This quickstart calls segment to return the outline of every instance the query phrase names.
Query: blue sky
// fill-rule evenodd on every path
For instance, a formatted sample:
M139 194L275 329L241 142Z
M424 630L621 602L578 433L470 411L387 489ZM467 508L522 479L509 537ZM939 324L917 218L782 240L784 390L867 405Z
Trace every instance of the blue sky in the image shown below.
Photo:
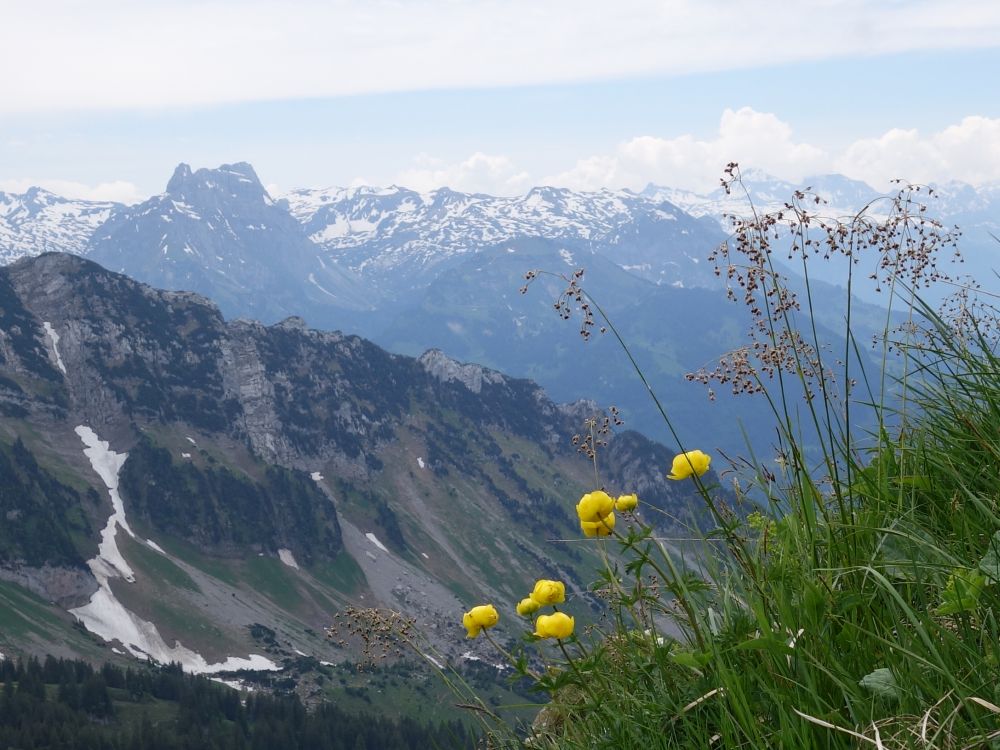
M705 190L730 158L791 179L836 170L878 184L897 176L924 181L959 179L977 183L1000 180L1000 36L1000 3L834 0L800 3L793 18L779 2L635 0L619 3L432 0L272 4L223 0L204 3L52 0L39 11L15 9L0 33L0 63L25 75L0 78L0 190L21 190L33 183L83 197L135 200L160 191L180 160L199 167L246 159L276 192L292 187L397 183L425 189L447 184L458 189L514 194L542 182L584 189L638 187L648 182Z

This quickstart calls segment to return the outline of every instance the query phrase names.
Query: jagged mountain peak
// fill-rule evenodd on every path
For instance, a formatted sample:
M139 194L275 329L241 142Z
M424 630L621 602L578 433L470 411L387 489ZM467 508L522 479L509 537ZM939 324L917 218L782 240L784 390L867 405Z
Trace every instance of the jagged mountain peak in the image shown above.
M27 189L24 194L25 204L46 205L56 201L66 200L45 189L38 186L32 186Z
M460 362L448 356L439 349L430 349L418 358L418 363L430 375L443 383L454 382L460 383L473 393L480 393L484 384L502 384L506 379L501 373L477 364Z
M246 162L238 162L231 164L223 164L214 169L202 168L195 171L186 163L179 163L166 187L166 194L172 198L189 202L204 200L207 196L256 200L262 200L266 203L272 203L271 199L252 166Z
M112 269L126 271L137 279L163 288L191 290L214 298L228 317L248 315L270 322L307 311L308 306L349 306L367 303L352 283L334 264L324 264L317 255L318 250L284 204L274 203L249 163L239 162L194 170L185 162L178 165L167 186L167 191L140 204L122 209L94 233L90 243L90 257Z
M181 190L183 186L191 177L193 173L190 166L186 163L181 162L176 168L166 187L167 193L175 193Z

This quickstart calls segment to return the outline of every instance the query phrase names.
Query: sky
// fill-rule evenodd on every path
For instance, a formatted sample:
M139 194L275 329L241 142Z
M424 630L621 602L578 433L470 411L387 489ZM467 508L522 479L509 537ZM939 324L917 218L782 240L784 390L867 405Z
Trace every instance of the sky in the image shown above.
M248 160L273 194L300 187L397 184L422 190L442 187L515 196L541 183L588 190L644 187L648 183L708 192L728 161L793 180L835 171L883 188L895 177L922 182L966 181L977 185L1000 180L1000 3L993 0L617 0L314 0L280 3L257 0L0 0L0 191L19 192L35 184L72 197L135 202L162 190L178 162L203 167Z

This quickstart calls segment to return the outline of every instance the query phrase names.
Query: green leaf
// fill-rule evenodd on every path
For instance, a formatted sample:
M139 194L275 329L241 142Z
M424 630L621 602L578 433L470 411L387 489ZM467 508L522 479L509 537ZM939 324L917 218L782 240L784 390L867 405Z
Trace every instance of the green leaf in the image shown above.
M735 650L761 650L770 652L779 655L789 655L794 653L794 649L790 647L784 639L774 635L771 636L758 638L745 641L735 646Z
M992 581L996 583L1000 583L1000 530L994 534L990 542L989 548L979 563L978 568L984 574Z
M711 658L710 654L704 652L684 651L670 653L671 660L680 665L688 667L692 669L699 670L709 662Z
M912 487L918 489L930 489L932 485L930 480L927 476L919 475L907 475L897 477L896 481L899 486Z
M942 603L934 612L939 615L951 615L975 610L987 581L986 576L976 570L959 568L953 571L942 594Z
M882 697L897 699L901 696L901 692L894 676L890 669L884 667L877 669L861 678L858 684L873 693Z

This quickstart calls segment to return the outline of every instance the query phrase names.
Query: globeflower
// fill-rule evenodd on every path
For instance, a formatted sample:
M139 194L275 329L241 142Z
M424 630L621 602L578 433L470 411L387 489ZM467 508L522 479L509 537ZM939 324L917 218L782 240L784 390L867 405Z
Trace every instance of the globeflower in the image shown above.
M539 607L554 604L560 603L565 601L565 584L559 581L542 579L537 581L531 594L530 599L537 603Z
M639 501L637 496L634 492L633 494L623 495L619 496L615 502L615 509L621 512L633 511L637 506Z
M592 537L609 536L612 532L614 528L616 520L614 513L610 513L602 519L593 522L587 521L581 521L580 525L583 532L586 537Z
M583 495L576 507L579 518L581 522L593 522L598 521L604 518L613 511L614 505L614 501L608 494L599 490Z
M574 618L562 612L557 612L550 615L542 615L537 618L535 628L535 636L541 638L550 638L563 639L569 637L573 633L575 621Z
M492 604L475 606L463 615L463 625L468 631L467 638L476 638L482 630L490 628L497 624L499 617L497 610Z
M675 456L672 463L671 473L667 475L667 478L673 480L680 480L688 478L694 475L701 476L707 472L712 457L699 450L692 450Z
M517 604L516 609L517 613L522 616L528 616L532 614L540 608L543 605L530 596L523 599Z

